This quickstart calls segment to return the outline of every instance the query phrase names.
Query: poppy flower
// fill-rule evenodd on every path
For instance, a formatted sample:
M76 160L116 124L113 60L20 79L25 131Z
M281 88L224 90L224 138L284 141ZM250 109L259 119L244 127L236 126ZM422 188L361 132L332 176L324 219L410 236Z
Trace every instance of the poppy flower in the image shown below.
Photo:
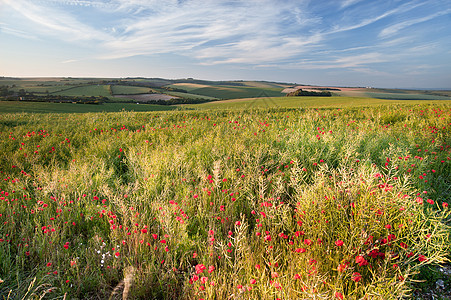
M427 261L429 259L427 257L423 255L419 255L418 260L421 262Z
M356 257L356 260L355 260L358 265L359 263L359 266L363 266L368 265L368 263L364 257L359 255L359 256Z
M356 272L354 272L352 276L352 280L356 282L358 282L362 279L362 275L360 273Z
M345 243L341 240L337 240L335 243L336 246L339 247L343 246L344 244Z

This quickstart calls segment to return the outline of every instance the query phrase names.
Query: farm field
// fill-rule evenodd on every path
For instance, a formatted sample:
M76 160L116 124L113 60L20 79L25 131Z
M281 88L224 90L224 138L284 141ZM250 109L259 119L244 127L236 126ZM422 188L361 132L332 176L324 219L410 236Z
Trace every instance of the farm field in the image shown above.
M451 102L407 101L339 97L321 98L307 97L258 99L236 100L181 106L192 111L174 111L61 114L8 113L0 109L0 295L4 299L122 299L123 295L132 299L341 299L396 299L415 296L422 289L434 289L439 274L434 271L437 264L450 263L451 144ZM78 107L108 107L104 105L72 105ZM449 279L444 278L446 287L450 286Z
M279 97L283 95L281 92L284 88L264 87L233 85L210 85L200 84L182 83L178 83L173 85L169 85L169 87L174 87L184 89L190 93L223 99L245 98L262 97Z
M139 94L143 94L151 92L151 89L144 87L131 86L117 85L112 85L111 88L112 94L115 95L120 95Z
M215 109L236 110L266 108L292 108L290 109L302 108L323 107L321 108L357 107L362 106L366 107L383 105L400 104L451 104L451 101L443 100L432 101L418 100L388 100L360 97L328 97L324 98L312 97L267 97L263 98L234 99L219 101L215 101L199 104L170 105L172 106L149 104L123 103L114 103L114 97L111 103L105 103L101 105L88 105L65 103L49 103L35 102L13 101L0 101L0 112L11 113L23 112L36 113L74 113L105 112L136 111L185 110L217 110ZM127 98L118 99L118 101L136 101L131 98Z
M75 113L104 112L134 111L138 112L141 111L151 111L172 110L179 109L175 106L167 106L150 104L140 105L133 103L105 103L101 105L82 104L62 103L36 102L8 101L0 101L0 112L3 113Z
M451 98L448 94L444 92L436 91L432 94L424 93L420 93L417 91L391 91L387 92L383 91L374 91L366 89L364 90L346 91L334 92L335 94L343 96L354 97L366 97L378 99L395 100L451 100Z
M434 101L416 100L392 100L378 99L366 97L355 97L333 96L331 97L272 97L254 98L234 99L197 104L191 104L183 105L183 107L194 109L241 109L264 108L300 108L323 107L345 107L368 106L372 106L398 104L422 104L426 103L435 104L451 104L451 100L438 100Z
M159 94L153 93L155 94L142 94L122 95L118 95L114 96L116 100L117 99L131 99L136 102L140 103L144 103L155 100L162 100L166 101L177 97L173 96L172 96L164 94Z
M65 96L102 96L107 97L111 96L110 87L109 85L85 85L87 86L74 87L64 90L53 93L54 94Z
M165 91L166 94L173 96L184 98L197 99L216 100L217 100L217 98L209 96L194 94L181 92L167 91L167 92Z

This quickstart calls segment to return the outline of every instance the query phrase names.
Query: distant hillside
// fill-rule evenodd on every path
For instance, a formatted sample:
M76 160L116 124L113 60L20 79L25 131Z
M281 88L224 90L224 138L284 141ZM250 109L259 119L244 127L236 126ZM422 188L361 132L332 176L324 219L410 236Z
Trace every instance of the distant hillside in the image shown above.
M363 97L392 100L451 100L451 91L441 90L411 90L356 87L317 86L278 82L262 81L246 81L242 80L228 81L213 81L190 78L181 79L148 78L138 77L116 78L74 78L70 77L58 78L14 78L0 77L0 100L19 100L26 95L30 100L37 97L40 99L53 98L57 96L74 97L102 97L103 101L115 102L134 101L134 97L115 97L119 95L161 94L163 100L168 95L168 99L176 97L183 103L195 103L220 100L252 98L265 98L280 97L300 89L307 93L311 92L310 96L319 96L326 91L334 96L355 97Z

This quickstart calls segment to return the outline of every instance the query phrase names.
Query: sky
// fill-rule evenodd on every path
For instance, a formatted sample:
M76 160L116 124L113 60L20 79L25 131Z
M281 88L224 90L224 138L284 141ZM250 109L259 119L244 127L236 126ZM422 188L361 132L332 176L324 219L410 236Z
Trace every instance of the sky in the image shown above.
M166 0L0 0L0 76L13 77L134 77L191 78L211 80L260 80L307 84L341 86L365 86L395 88L451 88L451 1L447 0L254 0L243 1L233 0Z

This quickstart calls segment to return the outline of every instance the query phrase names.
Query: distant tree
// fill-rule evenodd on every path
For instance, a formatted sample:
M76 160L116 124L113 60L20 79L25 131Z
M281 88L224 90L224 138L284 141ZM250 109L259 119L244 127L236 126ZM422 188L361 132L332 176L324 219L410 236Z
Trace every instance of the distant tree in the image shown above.
M333 95L330 92L326 91L319 92L309 91L305 91L301 89L299 89L295 91L287 94L286 96L288 97L297 96L314 96L325 97L329 97Z

